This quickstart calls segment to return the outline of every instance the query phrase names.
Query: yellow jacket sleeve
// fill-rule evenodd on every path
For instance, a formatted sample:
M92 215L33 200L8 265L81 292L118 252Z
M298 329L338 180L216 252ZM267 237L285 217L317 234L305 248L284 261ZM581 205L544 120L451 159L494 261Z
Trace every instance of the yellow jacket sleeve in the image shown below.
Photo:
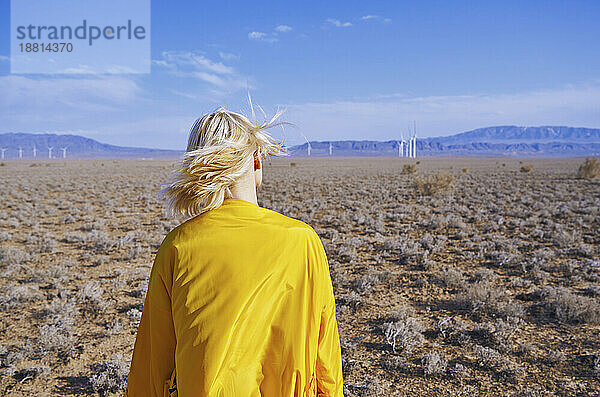
M172 276L173 262L176 258L176 249L167 243L162 245L155 259L150 278L134 348L130 371L128 375L126 397L159 397L168 396L169 382L175 366L175 349L176 341L171 308L170 293L172 285Z
M321 314L321 318L318 341L316 366L317 396L328 396L343 397L343 382L340 341L336 317L336 308L332 285L327 258L321 240L315 232L317 251L317 267L320 271L321 275L320 279L322 285L317 286L318 290L323 291L323 296L324 306Z

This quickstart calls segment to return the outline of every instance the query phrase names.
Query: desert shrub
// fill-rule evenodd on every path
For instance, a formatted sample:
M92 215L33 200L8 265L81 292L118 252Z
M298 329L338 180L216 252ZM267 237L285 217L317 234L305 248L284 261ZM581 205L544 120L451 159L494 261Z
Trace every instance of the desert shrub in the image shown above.
M442 355L436 352L431 352L424 355L421 360L421 363L425 376L437 376L445 374L447 369L447 362Z
M546 310L550 314L559 321L564 323L579 324L589 323L594 324L600 323L600 305L596 299L585 296L576 295L562 287L552 288L554 287L545 287L540 290L536 291L535 295L541 297L542 301L542 305Z
M524 322L521 318L507 316L509 317L497 319L494 325L494 327L491 333L491 337L494 344L500 351L509 351L512 349L514 336L519 330L523 326ZM525 345L521 345L522 348Z
M128 249L121 259L127 261L135 259L143 255L144 251L144 250L140 244L136 244L135 246L128 248Z
M3 290L3 292L0 296L0 307L5 310L10 309L14 309L21 306L26 303L42 299L44 295L39 290L37 286L34 287L25 285L6 285Z
M59 221L62 224L71 224L75 222L77 220L72 215L68 214L67 214L63 216L62 216Z
M447 227L448 225L448 220L445 216L437 214L432 214L424 221L423 221L422 225L428 229L443 229Z
M370 292L373 287L389 278L390 274L389 272L370 272L370 273L360 278L355 282L353 286L357 291L358 293L363 294Z
M0 232L0 242L2 242L10 240L12 237L10 233L5 231L1 231L3 232Z
M126 313L127 316L130 321L130 325L133 327L137 327L138 326L140 321L141 321L142 311L136 308L130 308Z
M584 163L579 166L577 174L577 178L590 180L596 178L600 177L600 163L597 158L591 158L587 157Z
M455 267L451 265L447 265L442 268L437 277L446 287L451 288L457 288L461 287L464 283L464 277L461 271Z
M115 393L126 389L127 383L127 377L129 370L129 366L122 361L122 355L114 355L111 360L108 360L97 363L91 365L91 374L89 377L89 381L95 391L102 397L109 395L109 393Z
M486 347L479 345L475 345L475 353L478 365L487 369L496 368L502 368L507 366L511 364L510 360L502 356L502 354L496 350L492 348Z
M417 194L424 196L433 196L441 194L447 191L453 187L454 178L452 174L445 172L441 172L433 176L429 176L421 178L416 178L413 184L413 187Z
M469 285L461 292L457 298L458 305L472 311L477 314L485 314L493 316L502 315L521 317L525 316L524 309L520 304L511 301L509 297L504 290L491 284L488 280L482 280Z
M414 262L419 259L420 256L422 256L422 252L420 249L420 244L414 241L410 240L401 240L398 238L387 238L384 242L382 248L386 254L392 254L397 255L396 260L398 264L403 265L407 265Z
M79 230L86 232L91 232L95 230L104 230L106 227L105 220L103 219L96 219L96 220L89 222L84 223L84 224L79 227Z
M24 263L30 260L31 256L26 252L18 248L12 247L9 247L0 249L0 266L13 265L19 265Z
M58 357L65 360L71 357L74 351L76 340L73 334L73 319L70 317L62 317L52 324L40 326L38 344L39 350L42 357L52 352L57 354Z
M495 280L498 276L497 275L493 270L485 268L482 268L477 271L474 276L477 281L486 281L491 282Z
M453 339L463 339L466 335L465 333L466 329L463 323L456 321L454 317L442 317L436 322L435 327L436 332L444 338L449 337L453 337Z
M44 311L45 315L51 317L55 319L64 316L76 317L79 314L79 310L74 299L63 299L56 297L48 304L46 306Z
M558 350L553 350L548 353L546 360L550 363L555 365L558 364L562 364L566 362L567 360L567 356L562 352Z
M385 359L382 363L383 368L384 368L389 371L396 371L400 369L409 365L407 358L402 356L390 356Z
M441 235L434 237L427 233L420 238L419 242L423 248L431 252L432 253L436 253L442 250L445 246L447 240L446 236Z
M65 235L65 241L69 243L77 243L81 249L82 248L90 249L94 253L101 254L115 247L119 243L112 240L105 232L97 230L93 230L88 233L70 232Z
M394 352L396 352L396 348L398 345L403 353L410 353L413 348L421 346L424 343L423 328L419 322L413 317L406 317L394 322L386 323L382 326L384 335L388 344L392 346Z
M383 395L384 390L377 378L366 374L362 382L358 383L350 384L344 387L344 396L371 397Z
M31 280L42 284L49 283L51 288L61 288L65 282L68 282L70 275L65 267L57 265L52 265L47 268L35 271Z
M88 281L80 292L79 295L79 302L82 304L84 313L90 314L95 317L102 311L108 307L108 301L104 299L103 294L103 290L99 283L95 281Z
M415 164L404 164L402 168L401 174L406 175L408 175L413 174L417 172L417 165Z
M524 173L528 173L534 169L533 165L524 165L520 167L520 172Z

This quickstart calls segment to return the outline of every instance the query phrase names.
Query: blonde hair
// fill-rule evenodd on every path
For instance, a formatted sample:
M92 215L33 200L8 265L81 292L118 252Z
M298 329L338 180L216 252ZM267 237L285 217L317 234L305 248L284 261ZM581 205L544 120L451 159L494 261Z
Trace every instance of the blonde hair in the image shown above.
M188 217L193 217L202 213L220 207L225 197L231 197L230 187L254 165L253 153L257 152L259 160L269 156L284 156L289 155L282 143L278 143L264 130L278 125L289 124L285 122L275 122L283 112L279 110L268 122L266 117L262 124L253 123L246 117L221 107L215 111L207 114L195 121L190 132L187 149L170 182L159 194L164 199L168 212L173 215L182 215Z

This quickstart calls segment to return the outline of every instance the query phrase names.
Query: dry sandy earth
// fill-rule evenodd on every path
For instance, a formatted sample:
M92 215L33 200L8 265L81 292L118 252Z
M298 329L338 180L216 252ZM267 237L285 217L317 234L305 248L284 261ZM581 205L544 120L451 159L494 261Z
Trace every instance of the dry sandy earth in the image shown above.
M352 396L600 395L600 182L574 178L580 159L542 160L494 158L421 158L414 176L400 173L408 159L287 159L265 163L264 185L258 193L261 205L310 223L324 240L335 289L343 353L346 394ZM167 161L102 161L5 162L0 168L0 395L110 395L123 387L153 257L164 235L179 222L164 217L156 194L172 168ZM420 194L413 181L442 171L453 174L452 184L433 195ZM531 172L520 172L521 165L533 164Z

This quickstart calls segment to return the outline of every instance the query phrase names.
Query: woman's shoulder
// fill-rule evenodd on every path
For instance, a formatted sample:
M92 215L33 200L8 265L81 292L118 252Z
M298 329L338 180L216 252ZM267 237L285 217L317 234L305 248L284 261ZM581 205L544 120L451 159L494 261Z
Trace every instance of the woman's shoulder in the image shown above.
M256 228L257 232L271 234L269 235L280 237L293 235L297 237L306 238L312 241L320 240L315 230L307 223L303 221L284 214L274 210L263 207L257 207L252 217L233 218L217 216L218 211L191 219L184 222L171 230L165 237L161 245L164 246L177 246L181 244L185 245L190 240L198 241L204 236L209 239L216 234L223 230L223 226L227 224L225 229L229 230L229 222L243 222L246 228Z
M269 218L270 217L273 222L280 225L281 227L289 229L295 229L299 231L307 233L310 235L318 237L316 232L311 225L301 220L270 209L264 208L263 209Z

